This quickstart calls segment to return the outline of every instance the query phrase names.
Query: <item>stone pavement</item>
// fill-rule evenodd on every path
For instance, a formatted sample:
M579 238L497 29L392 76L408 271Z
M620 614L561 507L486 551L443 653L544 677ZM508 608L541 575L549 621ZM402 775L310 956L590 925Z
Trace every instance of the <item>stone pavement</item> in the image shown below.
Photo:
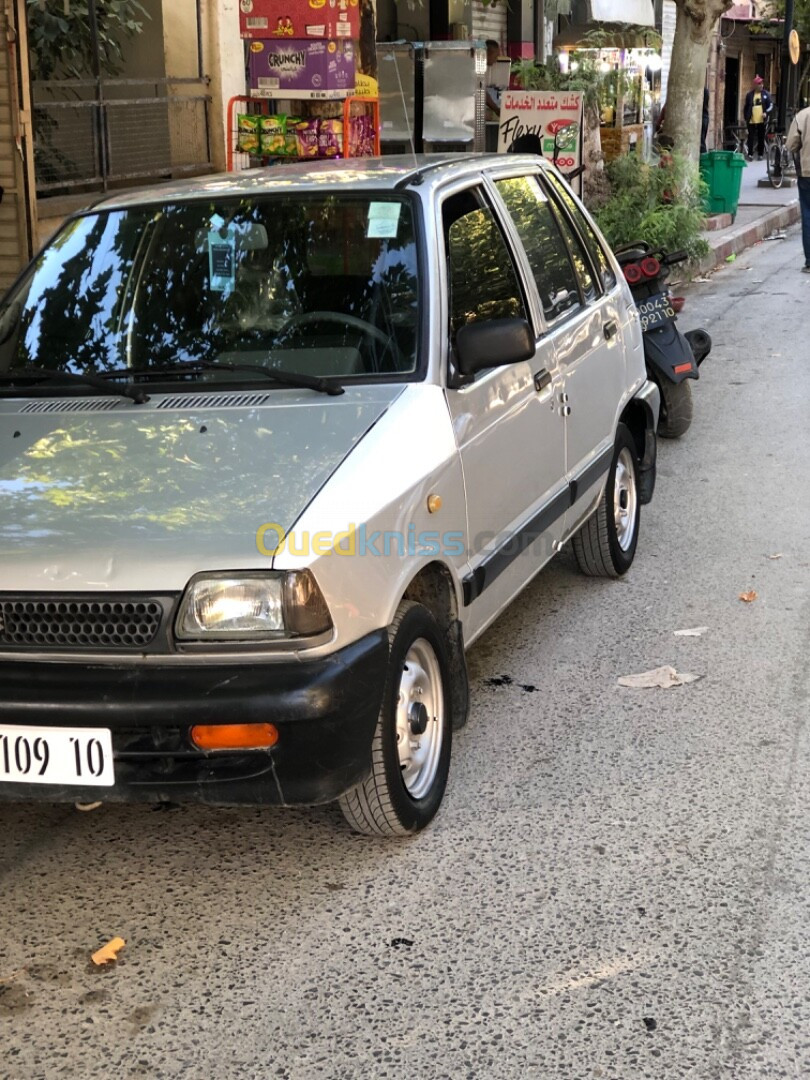
M771 187L759 187L759 181L767 177L765 161L748 162L743 173L739 206L735 219L723 228L708 231L704 234L711 250L698 265L698 271L703 274L725 261L729 255L736 254L799 221L800 213L797 186L785 186L778 190Z

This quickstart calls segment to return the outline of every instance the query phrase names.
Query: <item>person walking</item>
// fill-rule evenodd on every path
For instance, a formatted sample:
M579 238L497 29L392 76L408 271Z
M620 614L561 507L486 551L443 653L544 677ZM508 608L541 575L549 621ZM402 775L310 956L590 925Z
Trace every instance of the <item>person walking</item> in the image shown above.
M787 150L795 156L802 225L802 235L805 264L801 271L810 274L810 106L798 112L792 121L786 141Z
M749 159L753 160L755 139L756 140L758 160L763 160L765 149L765 133L767 120L773 110L774 106L771 96L764 88L762 76L756 75L752 82L752 87L748 92L745 99L743 113L745 122L748 126L748 134L747 147Z

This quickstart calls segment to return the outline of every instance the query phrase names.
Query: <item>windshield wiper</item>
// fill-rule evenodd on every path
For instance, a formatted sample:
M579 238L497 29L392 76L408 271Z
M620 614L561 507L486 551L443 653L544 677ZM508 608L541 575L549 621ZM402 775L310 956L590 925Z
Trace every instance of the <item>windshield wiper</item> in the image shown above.
M190 374L199 373L205 370L225 370L237 373L258 374L284 387L299 389L310 389L332 396L338 396L345 392L344 386L325 378L258 365L212 360L196 359L191 361L178 361L176 364L159 368L122 368L105 373L103 378L113 378L126 375L130 376L153 377L169 376L180 372Z
M105 394L127 397L137 404L143 404L149 401L150 397L144 390L134 387L124 387L112 385L100 374L86 373L79 374L38 368L31 366L9 368L0 374L0 385L7 383L13 385L19 381L32 382L52 382L66 384L78 384L90 386Z

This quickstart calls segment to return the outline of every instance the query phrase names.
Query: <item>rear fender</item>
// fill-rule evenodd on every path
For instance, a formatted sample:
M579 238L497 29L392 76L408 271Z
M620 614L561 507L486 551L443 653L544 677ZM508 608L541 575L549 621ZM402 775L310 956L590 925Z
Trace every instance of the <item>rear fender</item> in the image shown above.
M685 335L681 333L674 322L670 322L646 331L643 335L645 361L655 379L663 379L677 384L688 378L698 379L698 366L690 344Z

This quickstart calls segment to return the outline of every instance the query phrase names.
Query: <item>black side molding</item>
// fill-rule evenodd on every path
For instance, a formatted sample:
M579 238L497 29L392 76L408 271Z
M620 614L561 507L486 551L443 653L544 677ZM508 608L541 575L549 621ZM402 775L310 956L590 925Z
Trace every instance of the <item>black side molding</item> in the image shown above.
M607 448L587 467L522 526L520 530L506 539L504 543L484 559L469 576L463 579L463 602L465 607L474 602L511 564L521 554L580 498L586 490L603 477L608 471L614 450L612 446Z

